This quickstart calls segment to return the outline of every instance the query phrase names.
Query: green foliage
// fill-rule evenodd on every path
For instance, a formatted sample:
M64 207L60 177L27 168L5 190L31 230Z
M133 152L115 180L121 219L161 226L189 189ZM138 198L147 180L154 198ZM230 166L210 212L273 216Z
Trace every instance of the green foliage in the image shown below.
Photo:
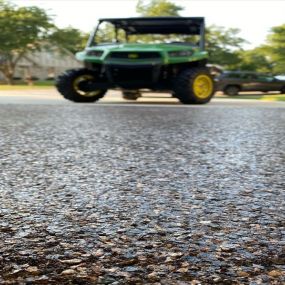
M88 34L83 34L80 30L70 27L68 27L63 29L55 28L54 30L49 37L49 42L53 43L62 48L65 50L72 51L70 52L75 53L83 49L84 49L85 46L88 38Z
M209 53L209 62L215 64L219 65L224 66L228 69L232 69L239 61L240 59L238 51L241 51L243 45L246 41L238 36L239 29L231 28L227 29L223 27L214 26L210 26L206 31L206 49Z
M265 50L268 55L271 59L273 64L273 72L278 74L279 73L285 74L285 24L278 26L272 28L269 35L268 36L267 41L268 45L265 48Z
M0 36L0 69L9 84L12 84L12 80L15 68L20 60L28 53L43 47L45 46L49 48L51 44L61 48L63 52L68 50L74 53L83 49L87 41L88 35L82 33L80 30L70 27L63 29L59 29L54 25L51 17L44 10L37 7L19 7L4 0L0 0L0 25L1 29Z
M236 67L237 69L278 74L285 74L285 24L280 26L274 27L272 28L270 33L267 38L267 44L262 45L258 47L248 51L243 51L239 53L240 63Z
M51 20L45 12L45 11L37 7L21 7L19 8L7 2L1 1L0 4L0 24L1 28L0 39L0 52L9 52L12 50L17 50L21 51L32 45L36 47L38 42L39 38L43 38L46 36L47 32L53 25L51 22Z
M0 3L0 25L1 29L0 36L0 70L4 75L6 79L9 83L12 83L12 79L15 67L20 59L26 54L28 50L36 49L40 46L40 41L47 37L49 29L53 27L50 17L46 13L45 11L37 7L18 7L2 0Z
M271 63L266 51L268 47L262 46L246 51L240 51L239 54L240 61L239 62L235 67L236 69L248 71L252 71L266 73L271 73L272 71L272 63Z
M142 16L179 16L179 12L183 10L184 8L166 0L150 0L152 1L139 0L136 7L137 13L138 13Z

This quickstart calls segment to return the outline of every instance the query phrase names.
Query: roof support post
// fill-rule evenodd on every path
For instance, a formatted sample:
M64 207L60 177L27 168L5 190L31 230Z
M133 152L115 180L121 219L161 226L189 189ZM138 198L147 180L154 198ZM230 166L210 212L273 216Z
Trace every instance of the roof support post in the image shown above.
M98 25L94 29L90 35L90 36L87 42L86 47L86 48L91 46L96 45L95 38L100 26L101 22L99 22Z
M203 23L200 24L200 48L202 51L205 50L205 24L203 20Z

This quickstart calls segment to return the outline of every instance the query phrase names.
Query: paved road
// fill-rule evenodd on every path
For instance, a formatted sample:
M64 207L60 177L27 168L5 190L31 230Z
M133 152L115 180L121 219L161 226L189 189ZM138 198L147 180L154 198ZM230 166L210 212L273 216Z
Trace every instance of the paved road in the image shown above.
M54 89L46 88L48 89L30 90L0 91L0 104L24 104L47 105L70 105L74 103L66 100ZM192 106L186 106L179 103L177 99L171 98L169 94L158 94L146 93L143 98L139 98L136 102L122 99L121 92L119 91L109 91L105 97L95 104L119 104L135 106L137 105L141 107L143 105L160 105L162 106L173 105L177 107L194 107ZM255 100L245 99L241 99L237 100L228 98L217 93L217 94L208 106L224 105L239 106L246 106L279 107L285 107L285 102L268 102Z
M0 182L0 284L234 284L282 284L284 280L284 228L285 112L283 103L235 103L220 99L204 106L185 106L173 103L154 105L139 103L133 105L107 102L98 104L74 104L56 99L36 99L32 103L11 101L0 95L0 145L1 149Z

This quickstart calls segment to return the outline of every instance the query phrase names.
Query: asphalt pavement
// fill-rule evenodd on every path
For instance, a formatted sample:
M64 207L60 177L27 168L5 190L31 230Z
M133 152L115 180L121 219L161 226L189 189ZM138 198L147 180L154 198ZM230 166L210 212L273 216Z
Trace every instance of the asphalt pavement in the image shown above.
M217 98L209 104L201 106L185 106L172 99L142 99L135 103L121 101L117 93L97 104L76 104L65 101L53 93L16 93L8 95L1 92L0 103L0 284L172 284L182 285L186 284L284 284L285 251L284 228L285 103L227 100Z
M0 90L0 104L22 104L45 105L72 105L74 103L64 99L54 88L43 88L41 89L34 89L28 90L24 89L16 90ZM128 100L123 99L120 91L112 90L107 93L103 99L96 103L96 105L109 104L113 105L117 104L136 106L152 105L163 107L173 105L176 107L190 108L194 106L180 104L176 98L172 98L168 93L144 93L143 96L136 101ZM218 105L225 106L223 105L238 106L249 106L276 107L280 108L285 107L284 102L267 101L247 99L238 99L230 98L227 96L222 96L221 93L217 92L211 103L206 106L211 107ZM246 95L255 95L260 93L252 92Z

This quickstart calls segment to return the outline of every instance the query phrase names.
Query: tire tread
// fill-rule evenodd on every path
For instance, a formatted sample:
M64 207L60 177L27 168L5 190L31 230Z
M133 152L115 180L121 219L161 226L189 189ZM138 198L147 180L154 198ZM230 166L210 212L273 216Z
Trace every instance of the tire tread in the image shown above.
M56 81L55 86L60 94L66 99L67 99L74 102L83 103L83 102L87 103L91 103L96 101L100 99L104 96L107 91L108 90L102 90L101 93L95 96L91 97L82 96L73 88L72 83L73 80L80 75L89 74L93 75L95 73L91 70L86 68L76 68L78 69L74 69L66 70L66 71L57 77Z
M175 96L179 99L181 103L186 104L204 104L209 102L213 96L214 94L214 87L212 93L208 98L202 99L196 97L193 90L192 85L194 80L197 75L202 74L206 74L211 77L210 73L206 67L197 67L189 69L183 71L175 78L174 83L174 90Z

